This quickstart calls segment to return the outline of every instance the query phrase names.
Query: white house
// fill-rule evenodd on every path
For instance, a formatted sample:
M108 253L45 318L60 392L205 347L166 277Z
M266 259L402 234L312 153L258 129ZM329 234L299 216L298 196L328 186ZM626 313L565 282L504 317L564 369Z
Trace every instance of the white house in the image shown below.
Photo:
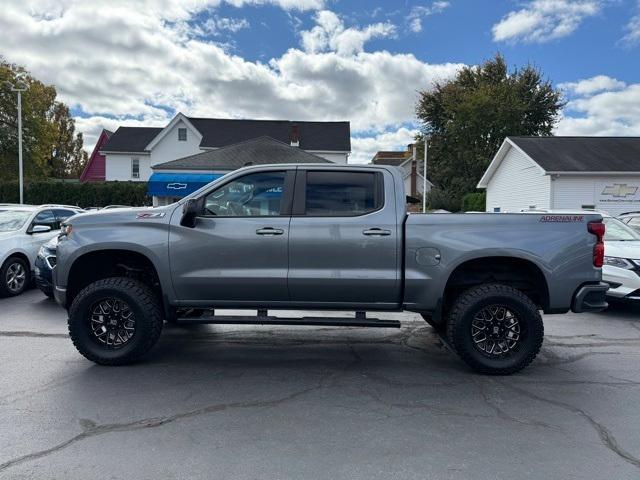
M100 152L105 157L105 181L148 181L152 173L152 166L234 144L265 135L336 163L347 163L351 148L350 143L350 122L299 122L276 120L243 120L187 117L179 112L165 128L132 127L120 127L111 136Z
M507 137L498 151L478 184L478 188L486 189L486 210L490 212L516 212L526 209L595 209L615 215L634 210L640 210L640 137Z

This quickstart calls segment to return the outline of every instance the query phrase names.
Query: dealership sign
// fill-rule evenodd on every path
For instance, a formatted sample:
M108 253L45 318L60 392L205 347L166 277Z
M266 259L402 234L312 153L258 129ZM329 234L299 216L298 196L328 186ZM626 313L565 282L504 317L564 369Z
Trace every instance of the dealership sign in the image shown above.
M614 206L618 205L623 206L640 206L640 183L634 183L622 181L614 182L600 182L595 184L595 200L600 207L606 209L607 206Z

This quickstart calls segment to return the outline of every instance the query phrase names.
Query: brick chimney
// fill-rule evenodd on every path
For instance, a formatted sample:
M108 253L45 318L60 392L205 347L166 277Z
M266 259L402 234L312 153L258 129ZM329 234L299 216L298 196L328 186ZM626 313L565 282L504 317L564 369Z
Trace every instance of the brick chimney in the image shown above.
M299 129L298 125L294 123L291 127L290 140L290 145L293 147L299 147L300 141Z

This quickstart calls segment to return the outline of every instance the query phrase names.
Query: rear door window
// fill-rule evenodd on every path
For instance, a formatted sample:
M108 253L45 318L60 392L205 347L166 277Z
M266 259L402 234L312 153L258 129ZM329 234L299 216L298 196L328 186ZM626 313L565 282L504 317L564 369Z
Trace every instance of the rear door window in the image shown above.
M74 212L76 211L65 209L54 209L54 213L56 217L57 225L56 229L60 229L60 224L78 212Z
M372 212L381 208L383 203L383 180L381 174L374 172L332 171L307 171L304 193L298 201L294 213L309 216L357 216Z

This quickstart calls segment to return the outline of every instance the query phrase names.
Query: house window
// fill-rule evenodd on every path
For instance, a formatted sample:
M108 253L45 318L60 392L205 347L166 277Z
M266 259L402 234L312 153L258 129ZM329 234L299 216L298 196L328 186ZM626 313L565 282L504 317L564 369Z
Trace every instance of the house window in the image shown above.
M493 210L494 213L500 213L501 209L500 207L494 207Z
M131 161L131 178L136 179L140 178L140 168L139 159L137 158L132 158Z
M178 128L178 140L181 141L186 141L187 139L187 129L185 128Z

